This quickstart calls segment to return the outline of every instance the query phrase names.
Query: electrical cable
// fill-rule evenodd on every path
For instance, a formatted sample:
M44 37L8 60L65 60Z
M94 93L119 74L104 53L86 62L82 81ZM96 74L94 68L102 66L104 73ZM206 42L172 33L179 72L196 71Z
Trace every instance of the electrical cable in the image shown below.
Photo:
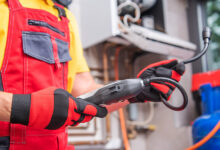
M177 107L170 104L161 96L161 101L169 108L175 111L180 111L184 109L187 106L188 102L188 97L185 90L184 89L179 83L174 80L169 78L159 77L152 77L154 78L146 79L143 81L147 84L148 84L152 82L156 83L159 82L161 83L159 84L163 84L159 81L167 82L170 83L178 88L181 93L183 97L183 101L182 105ZM180 63L182 63L186 64L191 63L199 59L200 58L207 52L210 40L211 35L211 31L210 28L206 27L203 29L202 36L203 34L204 47L201 51L200 53L193 57Z
M214 128L201 140L192 146L184 150L195 150L200 147L213 137L218 130L220 129L220 121L218 121L218 122Z
M211 35L211 31L210 28L206 27L203 29L203 31L202 36L203 34L204 47L202 51L197 55L196 56L182 62L185 64L191 63L199 59L200 58L207 52L210 40Z
M176 111L180 111L184 109L187 106L188 102L188 97L186 92L182 86L183 85L181 85L177 82L174 80L168 78L162 77L151 77L153 78L145 79L144 78L144 83L145 85L149 85L151 82L158 83L156 82L162 83L159 81L166 82L170 83L178 88L181 93L183 97L183 101L182 105L181 105L177 107L172 105L168 103L166 99L164 99L161 95L161 101L169 108Z
M200 53L194 57L184 61L182 62L185 64L191 63L195 61L204 55L208 49L209 43L205 43L205 45L202 51L200 52L202 53Z

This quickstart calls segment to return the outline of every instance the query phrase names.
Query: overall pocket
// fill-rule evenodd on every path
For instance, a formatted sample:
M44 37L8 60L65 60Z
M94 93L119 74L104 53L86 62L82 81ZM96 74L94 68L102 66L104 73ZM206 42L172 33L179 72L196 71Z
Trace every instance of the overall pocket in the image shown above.
M24 59L24 82L25 92L28 93L45 88L49 86L54 86L60 88L66 88L67 73L67 62L72 59L69 54L69 43L54 37L53 37L47 33L40 32L22 31L22 37L23 51L25 56Z

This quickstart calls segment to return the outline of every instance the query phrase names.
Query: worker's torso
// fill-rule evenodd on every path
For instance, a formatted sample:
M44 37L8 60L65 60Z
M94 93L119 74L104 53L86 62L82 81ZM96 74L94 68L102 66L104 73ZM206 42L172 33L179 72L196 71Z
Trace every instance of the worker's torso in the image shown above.
M7 39L3 62L1 69L1 88L6 92L17 94L27 94L52 86L65 89L67 88L67 77L68 61L72 59L69 54L69 47L70 39L69 34L68 21L65 16L65 12L63 8L57 5L57 9L59 10L60 18L57 17L46 11L38 9L32 9L23 7L19 2L19 0L8 0L10 10L9 15L9 21ZM0 122L0 136L6 138L10 135L10 149L18 149L25 150L34 149L38 150L49 149L66 149L67 141L67 136L64 130L53 131L47 130L37 130L25 126L6 123L7 122ZM0 149L4 145L0 145ZM1 137L0 142L1 144Z

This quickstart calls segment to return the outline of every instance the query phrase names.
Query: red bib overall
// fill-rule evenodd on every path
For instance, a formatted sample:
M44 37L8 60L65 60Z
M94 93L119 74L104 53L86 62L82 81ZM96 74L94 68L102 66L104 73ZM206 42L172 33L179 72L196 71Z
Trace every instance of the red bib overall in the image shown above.
M68 21L65 15L65 12L62 6L56 4L55 7L59 11L60 19L44 10L25 8L20 4L19 0L8 0L8 5L10 10L7 42L3 64L1 70L2 83L3 89L6 92L17 94L28 94L51 86L66 89L67 85L67 75L68 61L72 59L69 54L69 47L70 37L68 25ZM0 137L10 137L10 150L54 150L56 149L63 150L67 149L67 135L65 130L37 130L21 125L11 124L4 122L0 122ZM0 146L0 149L5 147Z

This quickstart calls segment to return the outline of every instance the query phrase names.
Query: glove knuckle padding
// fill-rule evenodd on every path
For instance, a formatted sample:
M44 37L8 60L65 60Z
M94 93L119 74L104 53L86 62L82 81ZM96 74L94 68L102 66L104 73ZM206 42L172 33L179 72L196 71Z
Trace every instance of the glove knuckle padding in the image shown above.
M183 63L178 63L175 67L174 69L178 74L183 75L185 71L185 64Z
M76 100L77 106L77 111L78 113L82 113L88 115L99 117L103 118L104 117L107 115L107 109L104 107L103 107L93 104L89 102L87 102L82 99L77 98Z
M108 113L106 107L97 106L98 111L97 112L95 116L97 117L104 118L107 114Z
M175 59L171 59L173 60L167 60L155 63L148 66L143 69L138 73L137 77L140 78L144 79L154 77L164 77L173 79L177 81L180 81L181 77L185 70L185 65L182 63L177 63L179 62ZM160 96L165 97L163 98L168 99L170 98L170 96L175 88L175 86L169 83L160 81L162 82L154 82L150 84L147 89L146 87L142 93L141 93L134 99L137 99L132 101L137 102L143 102L147 100L152 101L160 101L161 97Z
M54 91L54 109L52 117L50 122L46 128L47 129L57 129L64 125L66 121L68 116L69 104L69 93L66 91L62 89L58 89Z
M77 106L77 109L75 111L78 113L83 113L85 109L85 108L88 103L83 100L79 98L78 98L74 99L74 100Z
M179 62L175 59L170 59L172 60L161 61L164 63L161 65L157 65L159 66L169 68L171 68L177 65L178 63Z
M139 75L139 78L145 79L144 78L152 77L153 73L154 75L155 69L156 68L150 68L148 69L143 72L141 72L143 73Z
M167 68L162 67L158 67L155 71L156 76L161 77L170 77L168 78L172 77L172 70Z
M139 102L152 101L156 102L160 102L160 95L159 95L160 93L149 86L148 86L144 88L143 92L142 92L136 97L137 98L133 100L135 101L131 101L132 103Z

